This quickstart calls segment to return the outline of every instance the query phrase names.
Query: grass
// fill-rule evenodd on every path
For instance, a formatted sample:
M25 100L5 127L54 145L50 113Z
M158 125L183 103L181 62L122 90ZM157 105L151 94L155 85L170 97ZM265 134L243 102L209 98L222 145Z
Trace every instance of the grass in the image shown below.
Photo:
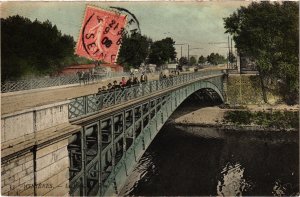
M245 111L229 111L225 112L223 123L232 123L236 125L256 125L275 128L299 128L299 112L297 111L276 111L270 112L262 111L254 112L247 110L243 110Z

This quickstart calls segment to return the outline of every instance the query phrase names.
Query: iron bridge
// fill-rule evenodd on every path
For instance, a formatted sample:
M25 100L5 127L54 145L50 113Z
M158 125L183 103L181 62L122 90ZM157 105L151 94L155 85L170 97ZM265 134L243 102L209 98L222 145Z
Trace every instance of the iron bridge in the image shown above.
M118 195L126 180L145 151L168 118L185 99L197 91L206 89L218 95L224 101L223 93L224 79L224 71L220 70L213 70L186 74L162 80L153 81L137 86L98 95L97 94L80 97L71 100L69 106L69 118L71 123L81 125L81 131L75 134L70 137L68 146L70 166L70 195L75 196Z

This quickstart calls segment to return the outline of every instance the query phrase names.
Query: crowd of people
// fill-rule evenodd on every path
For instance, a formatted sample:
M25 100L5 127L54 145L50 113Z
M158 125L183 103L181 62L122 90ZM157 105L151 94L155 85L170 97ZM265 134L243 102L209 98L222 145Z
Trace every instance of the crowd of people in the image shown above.
M144 72L143 72L139 80L137 76L133 76L135 75L131 74L127 81L124 76L118 84L118 81L113 81L113 83L108 83L108 85L107 86L103 86L99 88L98 89L98 93L96 94L104 93L108 92L113 91L116 89L124 89L126 87L131 87L137 85L141 83L146 83L148 81L147 76Z
M131 87L140 84L146 83L148 80L148 78L144 71L140 77L140 79L132 73L128 79L126 81L125 77L122 77L121 81L119 82L115 80L113 83L108 83L108 85L107 86L103 86L99 88L98 89L98 93L96 94L99 94L113 91L117 89L123 89L126 87ZM179 75L179 71L177 70L170 72L168 77L171 78L177 75ZM160 72L159 76L159 80L162 80L167 78L167 75L162 72Z

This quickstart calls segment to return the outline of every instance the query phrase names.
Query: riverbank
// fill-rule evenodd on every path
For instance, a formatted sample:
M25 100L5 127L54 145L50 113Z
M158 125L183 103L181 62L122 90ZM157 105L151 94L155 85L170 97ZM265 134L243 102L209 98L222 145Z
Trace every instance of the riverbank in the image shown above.
M250 105L237 107L233 108L229 106L220 105L220 106L203 107L186 105L180 106L180 109L175 111L172 115L169 120L169 124L171 123L180 126L192 126L211 127L223 129L228 130L241 130L262 131L266 130L273 131L299 131L299 105L291 106L281 104L279 105Z
M190 126L186 124L181 125L172 123L164 125L139 161L134 171L128 178L120 195L139 196L273 196L299 196L299 132L294 132L278 131L274 132L270 129L259 131L255 130L251 131L243 128L239 130L225 130L212 127ZM189 123L193 120L201 119L201 122L215 119L213 115L221 115L215 112L222 109L202 107L199 111L197 110L192 111L193 116L187 116L188 112L187 109L177 111L172 115L173 119L178 113L187 113L182 116L190 117L185 121ZM204 115L204 111L209 112Z

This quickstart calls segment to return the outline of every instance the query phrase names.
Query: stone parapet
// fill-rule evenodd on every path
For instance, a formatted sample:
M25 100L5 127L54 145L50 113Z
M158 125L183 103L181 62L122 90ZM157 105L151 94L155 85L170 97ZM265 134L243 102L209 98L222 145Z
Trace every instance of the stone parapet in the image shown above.
M16 139L54 126L64 123L68 122L68 105L69 101L65 101L52 104L36 107L29 109L16 112L9 114L2 115L1 120L1 143L8 141Z

